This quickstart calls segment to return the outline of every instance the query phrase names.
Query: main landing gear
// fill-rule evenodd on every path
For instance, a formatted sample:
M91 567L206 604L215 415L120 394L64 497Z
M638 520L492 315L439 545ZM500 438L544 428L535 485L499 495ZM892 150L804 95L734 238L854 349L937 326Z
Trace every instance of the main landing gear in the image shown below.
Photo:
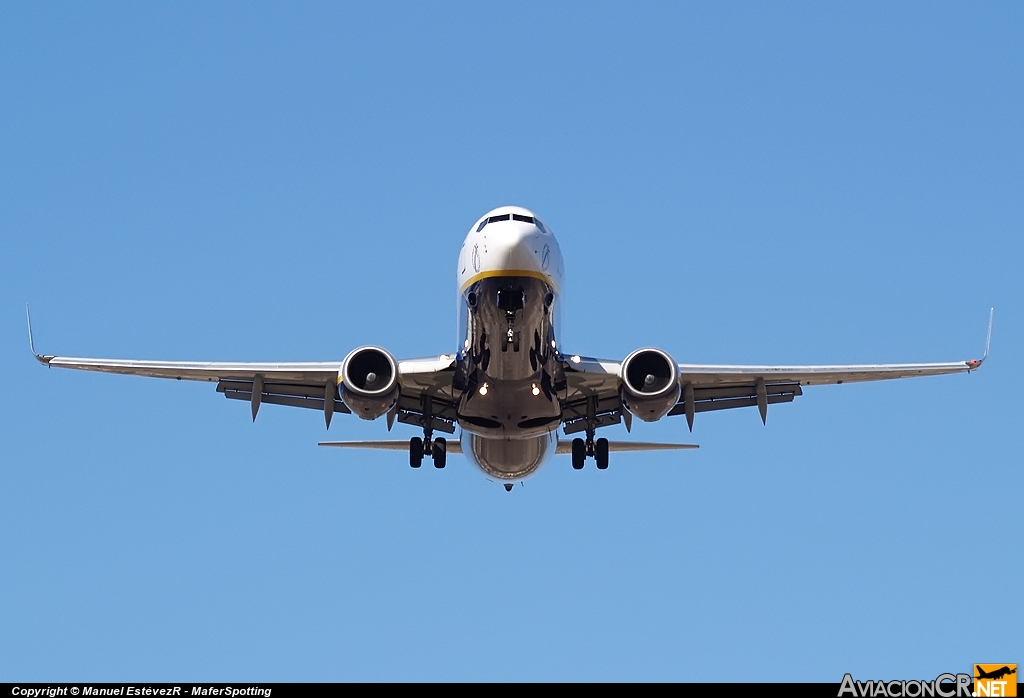
M432 458L435 468L442 469L446 466L447 441L444 437L432 438L433 429L432 404L429 396L425 395L420 399L423 412L424 437L411 437L409 446L410 462L411 467L420 468L424 457Z
M602 470L607 469L609 460L609 453L608 440L604 438L600 438L595 441L591 436L585 441L581 438L575 438L572 442L572 464L573 468L579 470L584 467L587 456L593 456L598 469Z
M442 437L431 439L428 434L426 440L419 437L414 437L410 439L410 464L412 468L420 468L424 456L432 458L434 467L440 469L445 468L446 462L447 440Z
M609 459L609 444L606 438L594 439L595 431L597 427L597 399L595 395L587 400L586 440L576 437L572 442L572 465L574 469L580 470L584 467L587 456L593 456L599 470L607 470Z

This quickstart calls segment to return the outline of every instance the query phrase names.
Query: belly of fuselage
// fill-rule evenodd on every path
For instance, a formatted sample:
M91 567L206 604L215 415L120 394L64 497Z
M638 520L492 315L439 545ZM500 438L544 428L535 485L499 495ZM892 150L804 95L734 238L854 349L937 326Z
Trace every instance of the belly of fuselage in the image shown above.
M546 438L558 428L561 420L561 406L552 384L558 368L553 316L557 300L553 288L542 279L522 276L495 276L473 283L463 294L464 311L467 315L464 350L461 356L467 377L467 387L458 406L459 425L468 433L489 439L510 440Z
M554 453L557 440L554 433L548 433L538 437L509 439L505 438L489 438L463 431L461 442L463 453L482 470L487 474L500 480L517 480L528 476L535 472L547 457Z

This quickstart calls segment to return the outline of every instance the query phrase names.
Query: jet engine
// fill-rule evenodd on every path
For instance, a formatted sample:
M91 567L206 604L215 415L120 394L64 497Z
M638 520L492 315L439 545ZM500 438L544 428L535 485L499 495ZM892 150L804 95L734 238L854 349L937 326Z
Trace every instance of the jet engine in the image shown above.
M624 407L635 416L643 421L654 422L665 416L678 402L680 391L678 366L672 358L662 350L651 348L645 348L633 352L622 362L620 378L622 382L621 397Z
M362 347L351 352L346 358L343 365L340 392L341 399L353 413L363 419L373 420L387 413L395 404L399 396L398 371L397 363L391 354L384 350L376 347Z

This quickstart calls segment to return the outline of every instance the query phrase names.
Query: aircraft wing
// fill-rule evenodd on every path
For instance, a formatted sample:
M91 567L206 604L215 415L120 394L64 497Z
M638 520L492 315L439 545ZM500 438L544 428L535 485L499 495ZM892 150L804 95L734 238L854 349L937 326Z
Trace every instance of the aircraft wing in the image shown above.
M752 406L757 406L764 421L768 405L792 401L805 386L874 381L969 372L979 368L987 357L991 340L992 318L991 313L985 351L982 359L937 363L843 365L719 365L679 364L680 400L666 416L685 414L692 430L693 415L700 412ZM566 434L585 430L588 420L597 428L618 423L624 419L629 429L631 417L622 407L619 393L621 362L574 356L564 362L566 382L563 417Z
M198 381L245 380L252 382L257 374L266 378L298 383L313 383L323 385L330 380L337 380L340 375L341 362L269 363L156 361L72 357L37 355L37 359L45 366L129 375Z
M30 349L41 364L52 367L181 380L217 382L216 390L228 398L250 402L254 420L261 404L266 403L321 410L329 427L333 413L351 413L339 397L337 389L342 377L342 362L215 362L155 361L69 357L39 354L35 351L29 318ZM395 420L422 426L429 418L435 429L449 433L454 433L455 409L451 386L455 360L453 354L436 357L398 361L400 394L396 409L388 417L389 429Z
M944 363L795 366L718 365L678 364L681 388L680 400L667 416L686 414L692 424L693 413L758 405L764 415L767 405L792 401L797 396L802 395L803 386L849 383L968 372L981 367L982 359ZM617 424L624 415L620 399L620 362L581 358L578 363L566 362L566 392L564 418L566 434L583 431L589 413L597 428Z
M37 359L45 366L120 374L197 381L217 382L216 390L228 398L251 402L254 420L260 404L266 403L321 410L329 427L333 413L351 413L338 396L337 387L341 379L342 361L322 362L271 363L156 361L66 357L37 354ZM396 412L389 416L389 426L396 420L422 426L428 411L434 428L447 433L454 433L455 407L451 392L454 357L398 361L401 390Z

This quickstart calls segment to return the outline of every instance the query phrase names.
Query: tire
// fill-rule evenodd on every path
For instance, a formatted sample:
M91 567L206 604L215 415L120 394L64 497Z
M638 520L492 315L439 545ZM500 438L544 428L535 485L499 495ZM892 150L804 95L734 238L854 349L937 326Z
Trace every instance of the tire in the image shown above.
M609 461L609 447L608 440L604 438L599 438L595 444L595 461L599 470L603 470L607 469Z
M423 457L423 445L421 437L414 437L410 439L410 466L414 468L419 468L421 465Z
M433 442L433 447L432 456L434 467L438 469L444 468L446 464L446 438L436 438Z
M572 467L577 470L581 470L584 466L586 457L586 448L583 439L579 438L575 438L572 442Z

